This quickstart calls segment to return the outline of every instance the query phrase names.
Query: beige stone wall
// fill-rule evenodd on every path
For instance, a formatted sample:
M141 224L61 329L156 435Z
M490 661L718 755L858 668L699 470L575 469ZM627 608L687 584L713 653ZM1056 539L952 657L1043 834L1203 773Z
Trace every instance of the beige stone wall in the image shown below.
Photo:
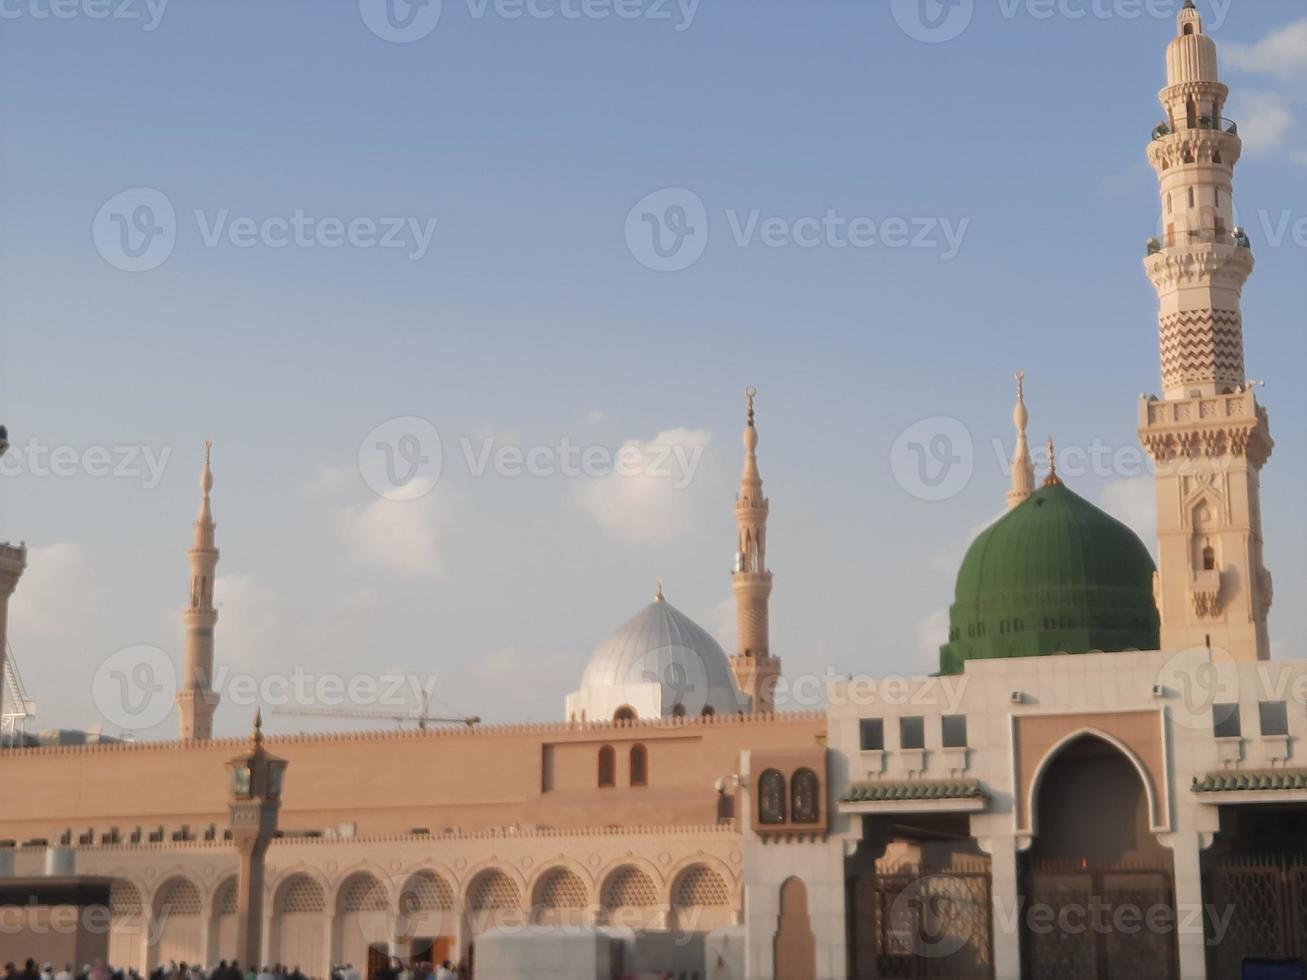
M268 749L290 761L280 826L289 831L323 831L349 824L360 834L397 834L423 828L436 835L452 828L471 832L515 826L519 829L711 824L717 821L716 779L736 773L740 751L814 747L825 743L825 715L811 713L773 716L729 716L613 724L514 726L495 728L267 738ZM227 792L224 762L246 748L244 740L221 740L203 744L164 743L9 750L0 752L0 840L58 839L63 833L102 835L117 826L125 841L138 826L148 833L162 826L168 839L184 826L196 837L211 825L225 827ZM630 750L639 743L649 754L646 786L630 786ZM604 746L612 746L616 760L616 786L598 787L598 754Z

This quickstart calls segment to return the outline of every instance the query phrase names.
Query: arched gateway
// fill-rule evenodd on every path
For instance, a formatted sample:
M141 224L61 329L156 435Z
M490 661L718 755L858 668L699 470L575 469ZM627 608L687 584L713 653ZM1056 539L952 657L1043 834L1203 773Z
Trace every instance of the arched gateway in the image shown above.
M1065 743L1041 769L1032 794L1035 819L1035 836L1025 862L1022 915L1024 975L1079 980L1121 977L1169 978L1177 975L1174 893L1171 855L1150 828L1150 790L1137 763L1104 737L1087 733Z

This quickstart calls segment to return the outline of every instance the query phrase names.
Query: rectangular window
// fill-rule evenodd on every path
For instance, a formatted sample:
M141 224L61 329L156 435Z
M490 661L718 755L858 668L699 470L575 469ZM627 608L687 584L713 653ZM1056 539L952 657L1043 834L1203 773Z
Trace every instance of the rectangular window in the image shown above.
M1229 738L1240 737L1241 731L1239 704L1215 704L1213 708L1213 735L1218 738Z
M860 724L860 748L865 751L876 750L884 750L884 725L882 719L875 718L873 719L861 719Z
M965 715L944 715L942 719L942 745L946 748L967 748L967 720Z
M1288 727L1287 706L1285 702L1261 702L1259 706L1260 733L1264 736L1283 736L1288 734Z
M905 716L900 719L900 748L905 749L924 749L924 735L925 729L924 718L920 716Z

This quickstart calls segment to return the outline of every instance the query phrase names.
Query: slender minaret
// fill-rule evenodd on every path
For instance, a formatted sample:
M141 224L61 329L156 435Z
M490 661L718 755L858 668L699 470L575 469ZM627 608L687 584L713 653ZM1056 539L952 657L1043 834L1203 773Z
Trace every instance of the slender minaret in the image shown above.
M1030 497L1034 491L1034 468L1027 437L1027 430L1029 415L1024 398L1024 371L1017 371L1015 375L1017 386L1017 400L1014 412L1014 422L1017 432L1017 441L1012 464L1012 484L1007 496L1007 506L1010 511Z
M1268 417L1245 374L1241 304L1242 290L1255 265L1246 235L1234 226L1233 175L1243 147L1236 126L1222 117L1229 90L1219 79L1216 46L1191 0L1178 16L1178 32L1167 50L1167 85L1159 95L1168 117L1155 131L1147 155L1161 182L1163 238L1150 241L1145 266L1159 296L1163 398L1145 397L1140 408L1140 438L1155 462L1159 544L1159 570L1155 588L1160 613L1162 649L1185 649L1210 643L1240 660L1268 658L1267 617L1272 598L1271 578L1263 566L1259 475L1273 448Z
M204 461L200 479L202 497L198 516L194 524L194 544L187 552L190 566L190 602L182 617L186 628L184 681L176 697L180 719L180 736L183 740L208 739L212 736L212 719L219 697L212 689L214 643L214 630L218 616L213 602L214 576L220 553L215 544L215 525L212 517L210 497L214 481L210 466L211 443L205 442Z
M4 680L7 645L7 619L9 598L13 593L26 566L26 549L24 545L16 546L0 542L0 708L2 708L5 685ZM0 458L6 453L9 447L6 428L0 424Z
M746 450L744 467L735 509L738 532L738 547L732 579L732 585L737 605L738 653L730 660L741 693L750 698L754 712L771 713L774 709L774 689L781 670L780 658L771 657L769 641L769 598L772 586L772 574L766 567L766 524L770 504L764 495L756 457L758 435L754 420L754 401L757 390L751 387L746 392L748 409L743 441Z

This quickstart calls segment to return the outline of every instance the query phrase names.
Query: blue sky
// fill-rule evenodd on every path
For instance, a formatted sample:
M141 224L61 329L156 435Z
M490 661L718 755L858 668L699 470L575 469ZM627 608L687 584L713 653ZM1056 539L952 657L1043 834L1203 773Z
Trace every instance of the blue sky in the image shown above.
M0 489L0 534L33 547L9 632L42 725L125 727L103 704L103 665L142 643L177 659L201 441L213 439L221 564L218 662L245 676L436 676L438 701L490 719L557 719L592 647L649 598L659 575L672 602L731 643L729 595L744 385L759 387L760 462L772 504L773 644L791 674L928 671L956 567L971 536L1002 508L1015 368L1026 370L1033 438L1110 459L1067 483L1131 522L1151 544L1151 489L1136 452L1137 396L1159 389L1154 295L1140 262L1158 219L1156 182L1144 159L1178 0L974 0L956 37L929 41L906 2L624 0L624 6L540 0L516 18L512 1L445 0L429 33L390 42L373 0L72 2L55 18L48 0L0 4L0 414L18 451L61 449L74 460L60 476L11 455ZM1271 618L1279 654L1294 654L1307 629L1307 528L1300 504L1307 467L1304 306L1307 256L1307 24L1298 0L1202 1L1247 144L1235 195L1259 262L1245 295L1246 348L1279 445L1263 477L1268 560L1280 598ZM443 467L407 501L377 495L358 459L374 430L403 417L427 420L382 429L401 457L438 432ZM561 442L609 454L629 443L649 465L673 446L695 461L691 477L562 474ZM112 244L144 190L168 202L175 240L136 272ZM697 260L671 272L639 237L644 197L685 211ZM953 470L942 498L914 483L905 444L945 434L971 441L975 463ZM243 730L258 699L230 693L219 712L220 731ZM511 451L539 448L544 467L514 476ZM508 448L508 462L476 473L478 453ZM96 449L109 446L117 475L103 475Z

